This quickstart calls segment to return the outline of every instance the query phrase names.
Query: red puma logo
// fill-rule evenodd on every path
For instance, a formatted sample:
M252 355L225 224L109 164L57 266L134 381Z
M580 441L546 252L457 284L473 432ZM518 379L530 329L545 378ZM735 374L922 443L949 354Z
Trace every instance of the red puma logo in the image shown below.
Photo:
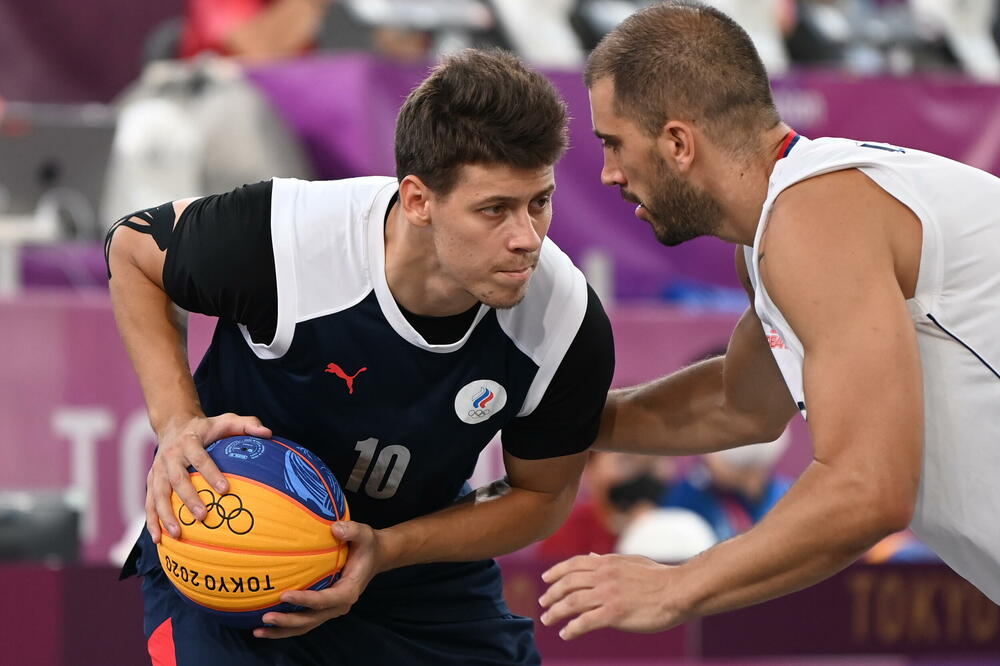
M346 382L350 394L353 394L353 387L354 379L361 373L367 370L367 367L360 368L357 372L352 375L348 375L340 366L334 363L329 363L324 372L335 374Z

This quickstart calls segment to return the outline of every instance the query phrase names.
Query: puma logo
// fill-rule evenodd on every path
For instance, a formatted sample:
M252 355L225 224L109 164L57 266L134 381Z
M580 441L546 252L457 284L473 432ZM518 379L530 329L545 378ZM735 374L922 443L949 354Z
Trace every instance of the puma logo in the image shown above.
M326 366L325 372L334 374L342 379L346 382L349 391L349 395L353 394L354 380L358 375L367 370L367 367L360 368L357 372L352 375L348 375L340 366L334 363L330 363Z

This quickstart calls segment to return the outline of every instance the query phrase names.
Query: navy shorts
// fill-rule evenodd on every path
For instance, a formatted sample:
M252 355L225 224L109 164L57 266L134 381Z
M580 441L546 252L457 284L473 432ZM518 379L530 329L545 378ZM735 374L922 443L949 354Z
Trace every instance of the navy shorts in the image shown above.
M485 612L483 604L463 608L459 587L441 576L432 584L439 594L429 594L424 586L391 585L393 592L404 592L395 604L383 605L389 598L366 604L366 597L380 597L378 589L367 595L346 615L329 621L302 636L284 639L259 639L251 631L221 625L204 612L181 599L159 565L141 568L144 609L144 630L153 666L219 666L224 663L245 666L349 666L366 665L391 666L483 666L536 665L542 663L534 642L534 625L530 619L511 614L498 593L495 605ZM476 575L494 578L499 584L499 571L492 561ZM449 571L441 565L423 565L433 572Z

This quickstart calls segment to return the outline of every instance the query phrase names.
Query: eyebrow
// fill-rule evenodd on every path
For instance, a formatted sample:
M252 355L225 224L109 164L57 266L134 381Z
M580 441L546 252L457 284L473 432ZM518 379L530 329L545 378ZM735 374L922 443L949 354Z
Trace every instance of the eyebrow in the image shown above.
M474 203L473 206L482 206L493 203L516 203L521 200L517 197L502 195L488 196ZM532 195L530 199L535 199L544 196L552 194L557 186L553 183L544 189Z

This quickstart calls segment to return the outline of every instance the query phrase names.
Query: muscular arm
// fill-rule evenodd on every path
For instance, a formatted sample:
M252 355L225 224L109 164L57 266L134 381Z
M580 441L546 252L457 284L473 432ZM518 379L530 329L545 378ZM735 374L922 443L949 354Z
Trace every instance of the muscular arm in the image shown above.
M896 274L885 225L918 225L912 214L853 170L816 178L788 191L776 209L761 277L805 347L804 388L810 407L810 428L814 443L814 459L795 485L758 527L690 563L689 573L696 591L692 612L701 616L751 604L799 589L841 570L884 536L909 525L919 483L923 432L922 378L915 331ZM811 207L818 201L836 201L839 205Z
M706 453L746 444L774 440L779 436L796 410L768 346L759 320L751 306L742 315L731 337L725 356L703 361L641 386L613 391L609 394L595 448L638 453L678 455ZM736 251L737 270L752 300L741 246Z
M918 223L911 213L856 172L838 172L804 182L781 195L772 216L762 280L805 346L804 378L815 458L794 486L759 525L676 568L643 561L567 561L545 575L554 584L545 602L559 601L546 622L584 612L565 629L569 637L603 625L636 630L664 629L694 617L730 610L792 592L838 572L885 535L905 527L911 518L920 476L923 429L922 379L915 331L894 266L898 259L891 249L890 230ZM645 583L628 603L601 587L600 578L627 579L640 576Z
M538 460L523 460L505 453L504 458L510 490L500 497L486 501L459 503L441 511L382 530L385 539L387 568L437 561L465 561L492 557L517 550L552 534L566 518L574 501L587 454L583 452L558 458Z
M158 433L173 419L193 417L201 412L188 364L186 348L186 314L175 308L163 289L162 275L165 253L158 248L152 235L121 226L116 232L108 256L111 277L109 286L115 316L119 331L140 381L153 429ZM187 202L180 201L173 204L175 219L181 214ZM133 217L133 221L144 222L140 217Z
M193 464L220 493L229 488L226 481L204 450L204 446L221 437L244 433L270 437L270 432L255 418L226 414L209 419L202 412L188 363L186 348L186 315L176 308L164 289L162 274L166 255L152 234L140 232L127 226L121 226L112 232L108 254L111 298L118 328L142 387L152 428L156 434L159 447L148 476L146 504L147 526L154 541L159 541L161 524L175 536L180 532L169 503L172 488L197 517L203 516L205 509L189 480L187 466ZM192 200L173 202L173 225ZM151 222L135 215L131 221L141 225ZM169 220L154 220L152 224L172 225ZM161 207L159 213L169 215L169 210Z

